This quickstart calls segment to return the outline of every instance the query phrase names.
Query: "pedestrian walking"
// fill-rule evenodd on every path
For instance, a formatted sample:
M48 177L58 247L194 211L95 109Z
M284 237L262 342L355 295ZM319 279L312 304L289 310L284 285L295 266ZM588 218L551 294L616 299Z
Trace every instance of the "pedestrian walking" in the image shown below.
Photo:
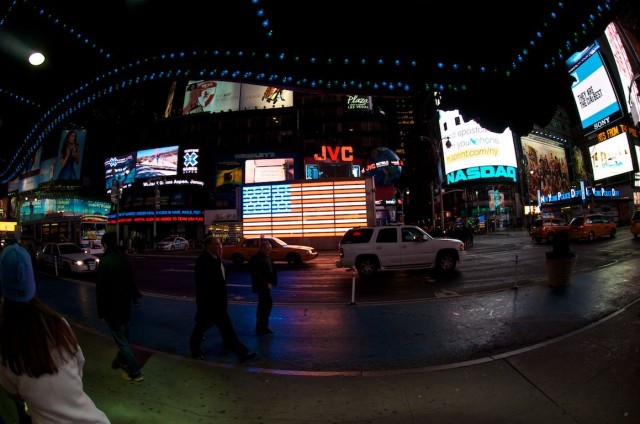
M114 369L121 368L125 371L122 375L123 380L140 382L144 379L135 355L130 346L130 324L132 304L137 302L141 295L135 284L133 266L122 250L117 244L117 238L115 232L106 232L102 238L104 253L100 261L96 274L96 296L98 317L108 325L118 350L116 357L111 364Z
M235 352L240 362L244 362L255 357L256 353L250 351L238 338L228 313L228 299L225 268L222 259L223 247L218 237L207 236L204 241L205 248L196 260L195 267L196 308L195 323L189 340L191 358L205 360L200 347L205 332L215 325L219 331L225 348L229 348Z
M256 331L257 335L274 334L273 330L269 326L269 320L273 305L271 293L272 288L277 286L277 272L274 263L270 257L272 249L271 243L266 240L262 240L258 252L249 259L249 266L251 271L252 283L252 291L258 295L258 303L256 315Z
M0 285L2 292L2 301L0 315L0 383L7 394L17 402L19 416L35 423L109 423L109 419L95 404L84 390L82 378L85 359L81 348L73 331L65 319L42 303L36 295L36 288L31 260L28 252L17 244L11 244L4 249L0 258Z

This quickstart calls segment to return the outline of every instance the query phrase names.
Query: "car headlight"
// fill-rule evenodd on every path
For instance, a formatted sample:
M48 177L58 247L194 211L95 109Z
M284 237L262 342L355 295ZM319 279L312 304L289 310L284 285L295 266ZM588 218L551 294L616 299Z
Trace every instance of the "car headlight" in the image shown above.
M81 266L83 265L83 261L79 260L76 260L75 263L76 266Z

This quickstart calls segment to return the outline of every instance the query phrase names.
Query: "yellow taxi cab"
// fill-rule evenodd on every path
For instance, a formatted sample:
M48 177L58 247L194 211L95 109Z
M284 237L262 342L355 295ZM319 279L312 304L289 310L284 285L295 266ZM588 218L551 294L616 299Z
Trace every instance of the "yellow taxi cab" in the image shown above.
M270 257L274 262L283 261L292 264L298 265L317 258L319 252L314 248L309 246L291 245L276 237L255 237L251 238L243 238L233 245L223 245L223 259L232 261L234 265L242 265L258 252L262 240L266 240L270 242L272 246L272 250Z
M640 235L640 210L636 210L633 215L631 219L630 231L632 234L634 238L638 238Z
M530 236L537 244L544 240L548 243L552 243L556 235L561 231L568 231L570 227L568 222L561 218L551 217L535 219L531 225Z
M583 216L573 218L569 225L570 225L569 234L571 240L580 240L585 239L591 241L598 238L607 236L611 238L615 237L617 230L617 225L607 217L601 214L588 214Z

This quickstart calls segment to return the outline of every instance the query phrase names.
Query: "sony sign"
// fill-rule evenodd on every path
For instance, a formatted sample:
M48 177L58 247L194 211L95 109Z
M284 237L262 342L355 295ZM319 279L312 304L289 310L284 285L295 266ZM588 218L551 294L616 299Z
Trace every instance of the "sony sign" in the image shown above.
M485 165L487 166L472 167L455 171L447 174L447 184L451 184L474 180L504 178L507 179L512 179L515 183L517 180L516 168L511 166L497 166Z

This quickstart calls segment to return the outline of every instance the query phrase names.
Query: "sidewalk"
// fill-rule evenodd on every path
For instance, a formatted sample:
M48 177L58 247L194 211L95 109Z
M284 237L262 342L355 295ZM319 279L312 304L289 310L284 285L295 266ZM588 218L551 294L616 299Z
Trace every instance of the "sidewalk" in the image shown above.
M122 382L119 371L109 368L116 349L105 328L95 317L93 287L56 280L38 282L38 295L73 322L86 358L84 382L87 391L114 423L404 423L595 423L640 423L640 287L633 263L575 276L570 287L559 290L537 285L509 291L433 301L387 305L275 306L272 326L277 334L260 338L250 333L255 315L255 305L231 304L230 313L241 339L259 354L257 359L240 366L232 353L223 352L216 330L210 331L203 345L211 363L188 359L187 344L194 309L192 301L146 296L140 309L135 309L131 335L143 365L144 383ZM15 419L14 405L4 395L0 397L0 414L8 423Z

